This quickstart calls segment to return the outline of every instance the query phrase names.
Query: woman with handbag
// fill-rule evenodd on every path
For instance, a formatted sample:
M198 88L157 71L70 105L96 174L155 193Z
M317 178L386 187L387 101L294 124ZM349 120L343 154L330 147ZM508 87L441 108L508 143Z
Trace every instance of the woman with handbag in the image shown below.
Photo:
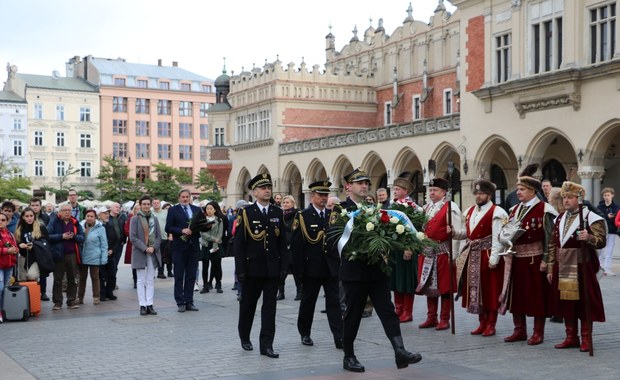
M35 281L39 279L41 273L37 259L34 253L33 248L35 241L48 240L48 232L46 226L40 222L36 217L33 209L28 207L23 210L20 216L14 235L20 251L18 259L19 268L18 273L18 281Z
M202 277L203 279L203 288L200 292L201 294L208 293L214 278L216 282L215 288L218 294L223 292L221 285L222 275L222 268L221 264L223 247L221 250L223 231L223 220L224 216L221 212L219 206L214 200L206 204L203 210L206 217L207 223L213 223L210 229L205 232L201 232L201 237L200 242L201 246L201 250L200 254L203 265ZM210 277L208 276L209 260L211 263L211 273Z
M4 310L3 305L3 291L6 286L8 286L12 274L13 268L17 262L17 255L19 251L17 244L13 235L7 228L9 221L8 215L0 211L0 310ZM0 323L3 323L3 315L0 311Z
M86 211L85 218L81 223L84 231L85 237L82 253L81 262L79 266L80 278L78 290L78 304L83 304L88 273L90 272L91 281L93 296L93 304L96 305L100 303L100 295L101 289L100 285L99 272L100 266L107 264L108 258L108 244L105 226L97 218L97 212L92 209Z

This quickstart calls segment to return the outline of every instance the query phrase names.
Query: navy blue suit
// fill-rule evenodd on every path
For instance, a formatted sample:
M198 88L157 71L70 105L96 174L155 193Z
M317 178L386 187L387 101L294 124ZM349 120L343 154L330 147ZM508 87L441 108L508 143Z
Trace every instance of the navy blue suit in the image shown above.
M173 238L170 247L171 254L174 267L174 295L177 305L189 305L193 303L194 284L196 280L196 273L198 264L199 240L200 234L198 230L192 231L192 235L184 241L181 237L184 236L181 231L189 226L190 220L181 205L178 204L169 208L167 216L165 230L168 234L172 234ZM192 205L187 205L191 210L192 216L202 212L199 207Z

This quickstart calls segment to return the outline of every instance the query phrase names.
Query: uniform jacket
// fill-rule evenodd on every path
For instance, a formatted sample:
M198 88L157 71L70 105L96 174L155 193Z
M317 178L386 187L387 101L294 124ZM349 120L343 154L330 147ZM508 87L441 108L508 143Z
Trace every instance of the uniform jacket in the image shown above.
M331 211L327 209L324 210L325 215L322 220L314 207L311 204L309 207L297 213L293 222L292 228L291 249L296 273L303 277L320 278L337 277L340 264L340 258L334 251L328 249L326 232ZM318 234L322 234L322 238L318 239Z
M108 254L107 256L108 245L105 226L100 221L96 221L95 225L91 228L89 232L85 237L82 252L82 264L87 265L103 265L107 264ZM85 220L79 223L84 230L85 224Z
M235 259L235 273L239 276L262 278L280 277L281 273L288 270L288 260L283 212L280 208L270 205L267 216L263 215L258 205L254 203L245 207L239 211L235 236L233 247Z

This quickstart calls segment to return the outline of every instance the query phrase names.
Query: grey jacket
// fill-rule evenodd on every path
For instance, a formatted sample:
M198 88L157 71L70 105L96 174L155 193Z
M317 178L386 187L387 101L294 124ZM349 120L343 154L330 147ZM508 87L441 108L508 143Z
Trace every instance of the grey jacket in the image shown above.
M132 250L131 265L132 269L144 269L147 264L147 255L145 251L148 247L145 242L144 229L143 229L140 215L130 218L129 237L132 244ZM157 218L151 214L151 218L154 218L155 227L154 230L155 234L154 243L156 262L156 267L161 266L162 261L160 249L161 239L161 230Z

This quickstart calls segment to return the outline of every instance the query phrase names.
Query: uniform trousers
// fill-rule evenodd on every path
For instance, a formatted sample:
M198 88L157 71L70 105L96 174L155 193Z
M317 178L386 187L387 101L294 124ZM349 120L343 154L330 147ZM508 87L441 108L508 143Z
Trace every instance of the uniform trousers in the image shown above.
M258 300L262 293L263 301L261 311L261 328L259 336L261 350L272 348L275 332L276 300L279 279L278 277L268 278L253 278L251 277L244 280L242 290L242 297L240 303L238 327L239 336L242 341L249 341L253 322Z
M298 330L301 336L310 336L316 304L321 286L324 288L325 298L325 306L329 326L335 340L341 341L342 337L342 313L340 307L338 277L314 278L305 277L303 281L303 288L302 297L300 305L297 324Z
M345 297L347 305L343 320L343 344L345 356L353 355L353 344L356 338L362 317L362 313L366 304L367 298L370 297L375 309L376 313L379 317L387 337L392 338L401 335L400 323L393 304L391 298L389 279L376 281L368 282L354 282L342 281L345 292Z

